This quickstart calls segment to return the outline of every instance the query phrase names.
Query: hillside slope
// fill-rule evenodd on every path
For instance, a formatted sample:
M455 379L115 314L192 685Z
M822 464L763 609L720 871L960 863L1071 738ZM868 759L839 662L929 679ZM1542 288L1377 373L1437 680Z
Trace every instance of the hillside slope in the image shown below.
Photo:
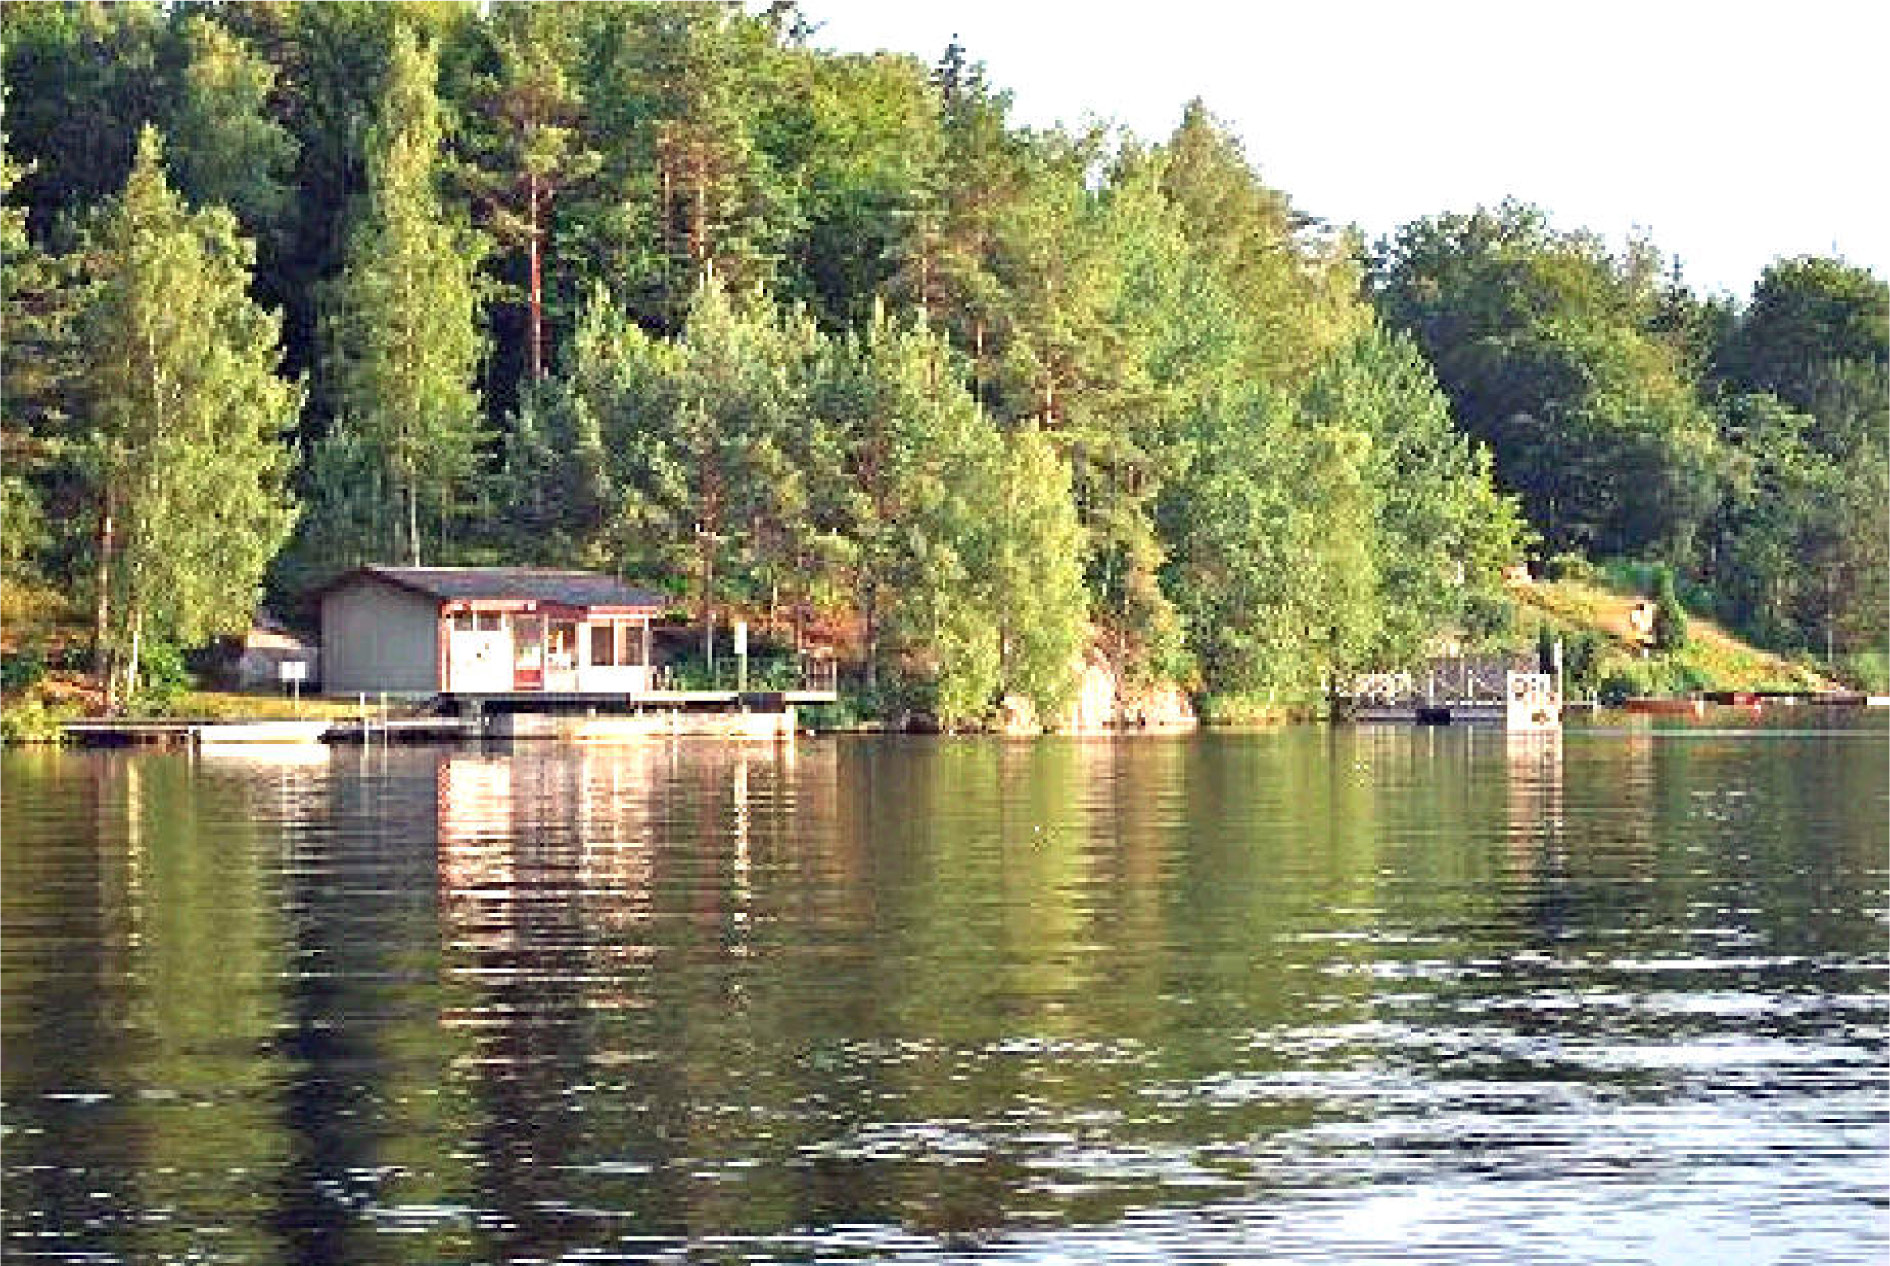
M1517 627L1528 633L1545 624L1568 645L1587 630L1601 639L1598 662L1591 676L1598 682L1615 676L1634 693L1684 693L1691 690L1785 690L1806 692L1836 690L1838 685L1807 662L1797 661L1751 646L1707 618L1688 613L1688 644L1672 654L1653 653L1643 658L1629 615L1642 596L1594 582L1567 579L1555 581L1536 580L1513 583L1509 590L1517 605Z

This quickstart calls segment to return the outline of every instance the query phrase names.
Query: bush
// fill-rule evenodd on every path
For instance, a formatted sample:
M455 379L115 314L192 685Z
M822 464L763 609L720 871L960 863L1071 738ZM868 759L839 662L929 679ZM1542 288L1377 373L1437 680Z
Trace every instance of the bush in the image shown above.
M77 709L72 707L49 707L36 698L0 707L0 743L10 744L27 743L54 743L63 741L62 724L77 717Z
M47 669L47 665L44 653L38 646L27 646L10 655L0 658L0 689L10 693L27 691L44 679Z
M1856 653L1842 657L1837 667L1838 673L1844 681L1858 689L1873 693L1890 693L1890 655L1882 651Z
M1318 711L1313 705L1281 703L1259 694L1217 693L1205 695L1195 700L1196 712L1202 724L1213 727L1230 726L1278 725L1289 721L1309 719Z
M1480 643L1498 640L1514 632L1516 624L1516 606L1507 596L1497 594L1473 593L1466 601L1463 617L1466 632L1473 642Z
M1673 576L1671 570L1663 566L1656 572L1654 597L1653 640L1656 649L1669 652L1683 648L1688 640L1687 617L1675 591Z
M1566 691L1570 698L1594 695L1600 684L1600 671L1603 658L1607 650L1607 640L1598 631L1590 628L1581 628L1565 639L1563 665Z
M131 712L162 716L172 709L180 698L192 689L194 684L183 653L179 648L164 642L151 642L141 649L139 666L141 679L130 703Z
M1552 581L1570 581L1591 583L1600 575L1594 565L1583 555L1569 550L1549 557L1543 564L1544 577Z
M855 729L868 717L862 709L858 696L842 692L835 703L804 706L799 711L800 724L805 728L821 732Z
M1616 666L1603 676L1597 688L1597 700L1605 706L1618 706L1629 698L1647 695L1648 691L1647 675L1635 666Z

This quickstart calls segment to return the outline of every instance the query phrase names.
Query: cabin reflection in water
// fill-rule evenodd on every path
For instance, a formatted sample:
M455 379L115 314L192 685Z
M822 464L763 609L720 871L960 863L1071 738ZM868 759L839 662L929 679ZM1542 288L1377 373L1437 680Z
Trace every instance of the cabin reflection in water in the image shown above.
M443 752L436 774L441 917L449 974L480 987L481 999L446 1015L448 1024L486 1028L509 1014L633 1009L650 1006L650 995L637 987L673 930L660 925L665 917L682 912L719 954L745 955L757 833L773 841L789 818L780 809L805 798L803 759L792 745L750 748L684 740L608 746L524 746L509 753ZM686 912L659 910L659 888L691 892L697 907ZM718 884L702 884L703 870L722 877Z

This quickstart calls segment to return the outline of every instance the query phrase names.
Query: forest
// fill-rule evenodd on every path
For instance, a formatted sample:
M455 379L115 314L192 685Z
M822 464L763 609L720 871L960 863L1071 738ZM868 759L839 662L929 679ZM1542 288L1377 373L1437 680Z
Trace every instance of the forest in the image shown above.
M1740 300L1695 294L1652 242L1617 249L1524 203L1438 213L1375 243L1298 208L1199 100L1160 141L1109 128L1024 128L971 52L953 43L937 59L821 52L811 4L342 3L19 4L4 7L4 324L0 326L0 559L9 581L64 593L86 617L89 665L122 702L162 663L249 622L260 602L300 620L321 583L362 562L586 566L666 589L695 621L745 614L781 645L816 636L844 644L864 708L920 707L948 723L976 723L1007 695L1060 709L1084 654L1104 655L1125 682L1173 681L1198 694L1276 699L1312 697L1354 672L1414 663L1441 639L1523 640L1503 581L1519 562L1549 574L1611 560L1663 568L1687 606L1862 683L1882 679L1890 593L1890 286L1839 258L1778 259Z

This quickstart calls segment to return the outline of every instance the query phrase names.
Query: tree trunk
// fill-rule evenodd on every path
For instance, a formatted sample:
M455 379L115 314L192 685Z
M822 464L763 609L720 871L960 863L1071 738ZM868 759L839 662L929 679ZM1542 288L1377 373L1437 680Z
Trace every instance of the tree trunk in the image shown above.
M421 566L421 547L418 533L417 490L414 482L410 480L406 489L407 511L407 527L412 566L417 567Z
M114 522L111 498L108 490L101 510L98 534L98 560L97 564L93 664L94 675L105 691L107 712L116 711L117 699L116 679L110 645L110 595L112 558L114 547Z
M714 630L712 600L714 569L714 535L706 532L701 536L701 586L700 616L703 632L703 651L705 666L712 688L714 683Z
M125 673L124 697L128 701L135 696L140 672L142 621L142 614L138 613L133 619L129 651Z
M542 314L541 251L539 218L540 192L538 178L535 172L528 175L529 255L529 363L531 379L536 383L544 378Z
M878 682L877 670L878 650L877 587L870 577L863 588L864 687L869 696L876 693Z

